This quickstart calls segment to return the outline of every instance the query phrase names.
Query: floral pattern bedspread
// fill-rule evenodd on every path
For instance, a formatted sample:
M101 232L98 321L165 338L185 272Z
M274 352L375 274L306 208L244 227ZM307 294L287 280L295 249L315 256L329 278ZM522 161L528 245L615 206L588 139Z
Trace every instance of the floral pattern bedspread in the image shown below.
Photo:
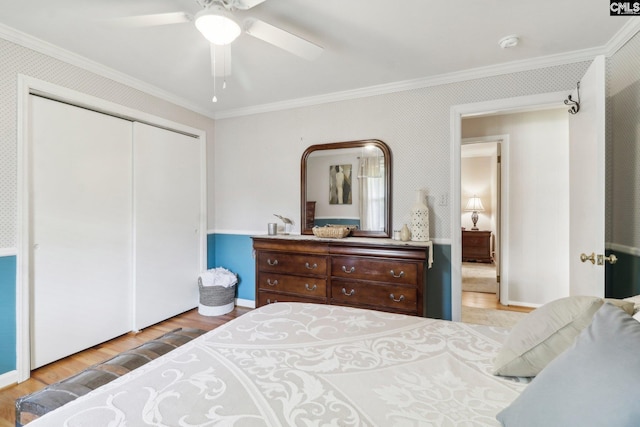
M509 330L503 329L336 306L295 303L277 303L254 310L198 338L112 382L30 423L30 427L55 426L113 427L118 426L270 426L472 426L499 425L494 416L512 401L526 386L526 382L491 375L493 359Z

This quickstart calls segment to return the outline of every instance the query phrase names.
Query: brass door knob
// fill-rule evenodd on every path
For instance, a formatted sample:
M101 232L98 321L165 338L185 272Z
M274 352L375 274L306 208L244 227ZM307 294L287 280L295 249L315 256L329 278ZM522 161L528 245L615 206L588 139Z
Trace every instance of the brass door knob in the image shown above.
M591 261L592 264L595 264L596 260L595 259L595 253L592 252L592 254L588 256L584 253L583 252L580 256L580 259L583 263L587 261Z
M616 264L617 260L618 260L616 255L614 254L609 255L611 256L598 255L598 259L597 261L598 265L602 265L606 262L608 262L611 264Z

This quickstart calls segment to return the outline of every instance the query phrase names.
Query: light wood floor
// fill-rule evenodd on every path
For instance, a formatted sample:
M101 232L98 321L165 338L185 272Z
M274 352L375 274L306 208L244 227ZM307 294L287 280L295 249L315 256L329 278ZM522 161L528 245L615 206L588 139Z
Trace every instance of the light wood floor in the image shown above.
M503 310L521 312L530 312L534 308L517 306L508 306L500 304L497 294L473 292L462 292L462 306L465 307L487 308L499 310Z
M15 400L20 397L42 389L46 386L78 373L91 366L102 362L120 353L136 347L175 329L180 328L197 328L205 330L211 330L251 310L250 308L236 307L231 313L221 316L203 316L198 314L197 309L192 310L147 328L136 334L130 333L73 355L61 360L42 367L31 372L31 378L22 383L0 390L0 427L15 427Z

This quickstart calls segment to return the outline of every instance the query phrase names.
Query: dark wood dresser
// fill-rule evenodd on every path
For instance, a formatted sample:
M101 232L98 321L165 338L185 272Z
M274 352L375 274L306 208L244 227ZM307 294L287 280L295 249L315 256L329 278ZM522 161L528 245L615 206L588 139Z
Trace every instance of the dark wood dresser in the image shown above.
M427 242L401 242L388 239L366 238L324 239L300 236L258 236L253 238L256 261L256 307L275 302L310 302L368 308L413 315L424 316L429 247Z
M491 254L491 231L476 231L462 230L462 261L474 261L491 263L493 260Z

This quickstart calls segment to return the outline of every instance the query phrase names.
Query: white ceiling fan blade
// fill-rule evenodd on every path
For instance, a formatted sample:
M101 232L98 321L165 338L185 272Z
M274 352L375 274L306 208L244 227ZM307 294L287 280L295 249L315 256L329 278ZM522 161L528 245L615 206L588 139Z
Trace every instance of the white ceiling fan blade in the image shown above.
M213 77L227 76L231 75L231 45L217 45L210 43L211 63L211 68Z
M193 17L185 12L169 12L171 13L166 13L142 15L117 18L113 20L115 22L119 25L130 27L145 27L165 25L184 23L193 21Z
M288 32L258 19L249 18L244 21L245 31L248 34L310 61L317 59L324 49L317 45Z
M264 2L266 0L234 0L232 3L233 7L240 10L247 10L256 6Z

